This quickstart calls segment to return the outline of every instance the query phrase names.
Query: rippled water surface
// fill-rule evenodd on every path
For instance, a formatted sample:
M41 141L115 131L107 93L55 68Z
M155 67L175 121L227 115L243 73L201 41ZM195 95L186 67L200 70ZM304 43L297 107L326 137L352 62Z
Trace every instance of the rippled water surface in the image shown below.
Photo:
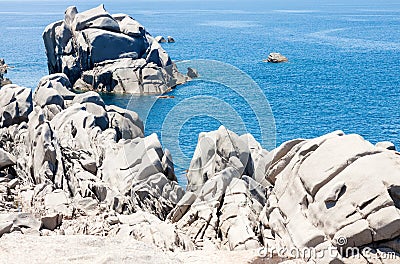
M339 129L349 133L357 133L374 143L383 140L393 141L399 148L400 58L400 4L395 1L265 1L160 1L104 1L107 10L113 13L128 13L138 20L154 35L171 35L178 41L173 44L162 44L173 60L211 59L233 65L251 77L258 85L270 104L276 125L276 139L263 142L264 146L269 149L289 139L301 137L310 138ZM240 133L249 131L261 142L262 137L255 113L250 110L260 96L251 89L243 97L222 83L199 80L179 87L171 93L176 98L159 100L154 103L154 97L104 96L106 102L135 110L142 116L148 115L146 122L146 134L158 133L164 146L170 149L174 157L180 161L177 169L181 183L185 184L183 173L194 150L199 132L214 130L222 123L230 129ZM100 2L90 1L0 1L0 57L4 57L9 64L15 67L7 76L14 82L34 89L40 77L47 74L46 60L41 34L45 26L53 21L62 19L65 8L70 5L76 5L80 11L96 6ZM228 114L228 105L244 120L245 129L227 114L221 121L209 115L210 110ZM184 109L192 109L203 113L181 121L177 110L172 117L167 115L178 106L186 103ZM262 62L273 51L281 52L289 58L289 62L282 64L270 64ZM226 103L212 104L203 100L187 100L197 96L209 96ZM179 137L178 147L183 153L177 151L177 144L161 134L172 135ZM233 79L229 71L219 78ZM174 122L183 124L174 127ZM169 130L162 132L163 127Z

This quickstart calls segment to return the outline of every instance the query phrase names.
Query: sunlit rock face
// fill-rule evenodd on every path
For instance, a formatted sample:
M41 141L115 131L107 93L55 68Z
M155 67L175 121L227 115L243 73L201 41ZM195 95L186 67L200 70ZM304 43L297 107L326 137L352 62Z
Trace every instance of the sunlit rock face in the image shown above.
M179 73L175 65L162 47L145 29L141 24L128 15L122 14L111 15L101 6L79 13L76 7L69 7L65 12L64 20L49 24L43 33L43 38L47 56L49 73L65 73L76 89L85 90L93 90L105 92L139 94L161 94L190 79Z

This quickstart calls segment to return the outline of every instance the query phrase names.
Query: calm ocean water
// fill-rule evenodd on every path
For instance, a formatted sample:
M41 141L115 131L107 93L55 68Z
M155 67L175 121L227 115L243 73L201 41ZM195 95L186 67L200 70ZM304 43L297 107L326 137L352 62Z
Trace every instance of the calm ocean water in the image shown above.
M107 10L112 13L128 13L143 24L152 35L172 35L177 43L163 45L173 60L212 59L233 65L247 74L257 83L268 100L275 120L276 139L263 143L268 150L287 140L300 137L309 138L340 129L348 133L357 133L374 143L383 140L393 141L399 148L400 114L400 1L300 1L267 1L260 3L253 1L104 1ZM176 99L160 100L153 105L154 98L104 95L106 103L130 108L143 116L151 109L146 124L146 135L155 132L162 136L164 121L173 122L178 119L180 111L168 119L167 115L179 104L203 112L183 122L181 129L167 123L167 129L175 129L179 142L162 141L164 146L171 149L174 158L181 159L178 170L180 182L185 185L183 173L194 150L199 132L214 130L222 123L230 129L240 133L244 131L229 120L229 114L221 121L207 115L212 110L228 111L223 107L189 99L195 96L210 96L225 102L243 119L247 130L260 140L261 136L256 120L256 114L249 110L248 104L257 101L258 95L249 90L245 100L225 86L216 82L196 81L179 87L171 93ZM75 4L81 12L102 2L94 1L0 1L0 57L4 57L7 63L15 67L7 75L14 83L35 88L40 77L47 74L46 60L41 34L46 25L62 18L65 7ZM262 62L274 50L289 57L289 62L282 64L269 64ZM178 144L183 153L175 151ZM224 78L233 78L228 74Z

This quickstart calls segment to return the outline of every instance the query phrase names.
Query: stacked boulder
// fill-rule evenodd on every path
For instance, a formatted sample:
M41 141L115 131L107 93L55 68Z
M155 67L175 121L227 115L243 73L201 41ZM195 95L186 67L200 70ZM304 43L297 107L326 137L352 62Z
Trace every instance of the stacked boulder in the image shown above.
M341 130L312 140L295 140L285 143L276 150L276 154L270 162L265 174L267 179L274 187L271 193L267 198L267 202L260 219L263 223L264 233L264 242L275 248L296 248L300 250L307 248L316 249L316 254L325 252L326 262L337 261L342 257L358 257L349 255L348 248L362 248L368 246L375 249L400 253L398 241L400 234L400 157L397 152L380 147L376 147L358 135L345 135ZM332 252L333 247L337 252L337 256L326 252Z
M400 223L400 157L398 153L385 147L377 147L357 135L347 135L339 131L312 140L298 139L286 142L270 153L261 148L251 135L239 136L221 126L217 131L200 134L198 144L188 172L188 190L168 217L181 230L191 237L196 246L201 247L235 250L258 248L262 246L276 254L281 251L288 257L301 258L312 263L348 263L357 258L363 263L367 263L361 249L370 248L375 252L376 259L379 252L389 252L394 256L399 257ZM391 263L390 260L381 259L376 263ZM358 248L358 256L349 254ZM311 252L315 254L302 255L301 252Z
M169 56L156 40L149 34L141 24L128 15L122 14L111 15L101 6L79 13L75 7L69 7L65 12L64 20L56 22L47 26L43 34L48 62L49 73L65 73L76 89L85 90L94 90L104 92L139 94L161 94L168 91L178 85L186 82L189 78L179 73L176 66L171 60Z
M358 135L345 135L341 130L313 139L293 139L268 152L249 134L240 136L222 126L216 131L201 133L187 174L188 184L186 191L177 183L171 153L162 147L156 134L145 136L143 123L135 112L105 103L96 91L139 94L161 94L199 74L189 67L188 76L182 76L158 42L166 42L164 38L153 38L135 19L123 14L109 15L102 6L80 13L73 6L66 10L64 20L49 25L43 33L50 75L43 77L34 92L30 89L11 84L3 85L3 75L8 67L0 59L0 166L0 237L8 233L18 233L34 235L92 235L128 237L154 244L168 251L203 249L253 250L261 247L312 263L367 263L396 263L400 258L400 156L391 142L383 142L373 145ZM277 62L287 59L272 53L270 61ZM79 94L72 93L72 89L95 90ZM382 258L382 252L391 255L392 259ZM174 42L173 37L168 37L168 42Z
M177 184L171 156L168 150L163 150L156 134L144 137L142 122L136 113L114 106L106 106L100 96L93 91L75 95L69 91L71 85L65 74L54 74L42 78L33 95L30 89L9 85L0 89L1 118L0 135L0 212L4 210L8 214L0 214L0 235L9 232L35 233L45 235L54 233L63 234L93 234L100 235L115 234L128 234L145 241L164 241L164 246L171 250L178 248L189 249L194 247L190 239L171 224L160 224L184 195L184 190ZM120 215L130 215L136 213L142 221L136 219L134 223ZM144 229L152 231L146 234L138 233Z
M198 143L188 173L188 189L185 195L174 210L170 213L169 218L177 224L178 228L188 234L199 247L211 247L232 250L255 249L262 245L259 239L261 232L258 217L265 204L267 189L259 182L255 180L255 167L262 163L263 158L268 152L262 149L251 135L244 135L240 137L222 126L216 131L200 134Z
M378 257L380 252L388 252L395 256L400 253L400 156L388 142L373 145L358 135L347 135L339 131L310 140L296 139L284 143L276 149L268 152L249 134L239 136L223 127L209 133L201 133L188 173L188 186L186 192L177 184L171 155L167 149L163 149L156 135L144 136L142 122L136 113L116 106L107 106L96 92L71 93L72 86L65 74L54 74L43 77L33 95L30 89L12 85L3 86L0 92L0 236L12 232L42 235L70 235L74 234L122 236L153 243L166 250L220 249L233 250L255 249L264 247L293 256L287 250L313 249L315 254L325 253L323 260L316 255L296 256L312 263L349 263L356 258L366 264L362 249L371 248ZM391 263L379 257L376 263Z

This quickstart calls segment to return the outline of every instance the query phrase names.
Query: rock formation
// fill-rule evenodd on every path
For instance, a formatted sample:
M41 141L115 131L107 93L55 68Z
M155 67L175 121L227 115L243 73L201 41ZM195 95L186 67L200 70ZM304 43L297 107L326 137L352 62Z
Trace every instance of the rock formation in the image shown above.
M6 65L4 59L1 59L0 57L0 87L9 84L11 84L11 81L7 78L4 77L4 74L6 74L8 69L9 68L7 64Z
M167 42L170 43L175 43L175 39L173 37L169 36L167 38Z
M315 255L307 257L317 263L341 263L348 261L351 256L346 253L346 249L355 247L361 249L368 247L377 250L399 254L400 222L400 157L397 152L381 147L376 147L357 135L345 135L339 131L311 140L298 139L287 142L271 152L262 149L251 135L239 136L222 127L216 131L201 134L188 173L188 191L169 215L169 219L188 235L198 247L215 248L233 250L253 249L263 246L274 250L294 249L300 251L313 248L316 255L325 252L325 259L317 259Z
M192 79L198 78L199 76L199 74L197 70L193 68L188 67L187 76Z
M158 43L165 43L168 41L162 36L156 36L155 39Z
M190 239L173 225L162 222L184 195L184 190L177 184L171 156L168 150L163 150L155 134L144 137L142 122L136 113L114 106L106 106L100 96L93 91L75 95L68 90L71 85L65 74L55 74L42 78L32 97L31 89L20 87L16 85L8 85L0 89L1 118L0 127L0 213L0 235L11 232L47 235L56 234L129 235L144 241L152 241L161 247L170 250L195 248Z
M400 156L389 143L373 145L357 135L347 135L339 131L313 139L298 139L287 142L268 153L250 134L239 136L222 126L216 131L201 134L188 172L188 186L186 191L177 184L171 155L167 149L163 149L156 135L144 136L142 122L136 113L116 106L107 106L96 92L75 94L70 91L72 85L65 74L60 73L43 77L35 91L15 85L5 85L0 91L0 237L9 234L54 235L94 235L134 239L153 244L166 251L220 250L256 252L261 246L278 250L314 248L317 254L328 250L336 254L327 256L322 260L314 256L296 256L312 262L345 263L358 256L346 254L348 248L366 248L399 254L400 226ZM382 260L378 263L390 263Z
M286 62L289 60L286 57L279 53L270 53L266 61L265 62L277 63Z
M386 141L382 141L384 142L379 142L374 146L384 148L390 150L396 150L395 146L392 142Z
M43 33L50 75L43 77L34 91L14 84L3 85L7 65L0 59L0 196L0 251L4 262L27 261L23 254L13 254L18 246L32 252L32 246L46 249L44 255L28 261L79 262L141 261L152 264L159 255L164 263L197 262L231 262L278 263L281 256L291 258L287 263L400 263L400 156L392 142L379 142L375 146L358 135L347 135L338 131L313 139L293 139L270 151L264 150L251 134L238 135L222 126L217 130L201 134L187 174L188 182L186 191L178 185L171 153L162 147L156 134L145 136L143 122L135 112L105 103L96 91L139 94L160 94L200 74L194 69L188 68L187 76L181 75L159 43L167 41L161 37L153 38L137 21L127 15L110 15L100 6L81 13L73 6L66 10L64 20L49 25ZM61 252L60 246L84 251L78 257L53 254L49 250ZM280 62L288 60L278 53L271 53L267 61ZM266 258L254 258L261 249L272 250ZM77 95L73 89L92 90ZM175 42L169 36L167 42Z
M275 186L269 196L261 218L264 228L264 238L265 244L270 242L277 247L296 248L317 248L320 252L334 246L341 254L347 247L361 247L384 248L399 253L398 248L389 245L394 245L400 234L400 212L398 191L400 186L400 161L398 153L383 148L375 147L358 135L344 135L341 130L312 140L296 140L285 143L277 149L266 171L266 179Z
M187 81L188 77L180 74L176 66L165 51L159 44L145 29L141 24L128 15L123 14L109 15L102 4L96 8L79 13L75 7L69 7L65 12L64 20L48 25L43 33L43 38L47 54L49 74L62 73L66 74L75 89L84 90L92 90L104 92L139 94L161 94Z

